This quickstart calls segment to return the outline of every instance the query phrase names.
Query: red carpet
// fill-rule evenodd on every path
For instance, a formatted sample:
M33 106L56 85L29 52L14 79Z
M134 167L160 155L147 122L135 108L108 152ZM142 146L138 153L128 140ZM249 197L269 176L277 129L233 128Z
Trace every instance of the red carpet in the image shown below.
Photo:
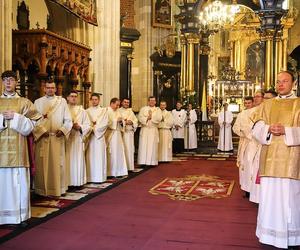
M238 186L238 171L233 161L222 161L188 160L161 165L142 174L101 195L96 197L73 209L46 222L27 231L13 239L0 245L0 249L41 249L45 250L110 249L219 249L272 249L259 244L255 236L256 215L257 207L242 197L243 195ZM223 179L236 180L231 196L221 199L201 199L194 201L177 201L169 199L165 196L156 196L147 192L161 180L168 177L183 177L187 175L200 175L203 174L218 176Z

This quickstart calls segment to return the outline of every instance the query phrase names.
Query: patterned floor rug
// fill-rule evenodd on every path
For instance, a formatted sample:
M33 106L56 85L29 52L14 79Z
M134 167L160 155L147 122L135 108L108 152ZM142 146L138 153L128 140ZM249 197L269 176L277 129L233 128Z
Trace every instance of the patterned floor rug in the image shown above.
M202 198L222 198L230 196L234 185L234 180L223 180L216 176L199 175L189 175L182 178L167 178L162 181L148 191L154 195L167 195L171 199L176 200L191 201L196 200Z
M32 227L48 220L72 208L77 206L90 199L117 186L123 182L132 178L138 175L147 169L137 168L126 176L119 178L108 179L105 183L93 183L85 184L82 188L78 189L70 189L64 196L58 197L45 197L37 196L33 194L31 201L31 217L28 222L30 224L25 229L17 225L0 225L0 243L7 240Z

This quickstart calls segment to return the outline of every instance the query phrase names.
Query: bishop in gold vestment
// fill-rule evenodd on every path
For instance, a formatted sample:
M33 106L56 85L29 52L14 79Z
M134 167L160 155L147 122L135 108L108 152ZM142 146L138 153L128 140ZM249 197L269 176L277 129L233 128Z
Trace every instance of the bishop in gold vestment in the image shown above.
M34 123L41 117L37 112L32 103L32 102L25 98L21 97L16 93L14 91L9 93L5 92L0 98L0 195L0 224L18 224L30 218L30 182L29 159L26 136L30 134L34 127ZM6 87L6 81L15 82L17 77L10 71L2 75L12 75L12 77L4 77L3 82ZM5 119L7 111L11 112L12 116L8 119Z
M256 233L260 242L282 248L300 245L300 145L300 99L295 97L292 93L288 94L292 88L291 74L287 72L281 72L278 76L277 85L277 89L280 95L277 98L268 100L259 106L253 116L253 120L255 124L253 128L253 135L262 145L260 161L260 198Z

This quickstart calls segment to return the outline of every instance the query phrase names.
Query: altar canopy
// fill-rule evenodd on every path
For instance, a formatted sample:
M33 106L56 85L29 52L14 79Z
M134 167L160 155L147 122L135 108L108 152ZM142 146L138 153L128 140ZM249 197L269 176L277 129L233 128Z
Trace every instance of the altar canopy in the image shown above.
M96 4L96 0L51 0L51 1L60 5L70 12L86 22L97 26Z

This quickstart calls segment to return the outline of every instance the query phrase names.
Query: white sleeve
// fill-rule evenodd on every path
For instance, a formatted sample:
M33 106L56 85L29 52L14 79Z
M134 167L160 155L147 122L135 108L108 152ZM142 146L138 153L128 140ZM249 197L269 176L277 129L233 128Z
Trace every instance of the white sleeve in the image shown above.
M63 109L63 126L58 130L61 130L66 137L70 132L72 128L73 124L72 121L72 117L68 106L64 98L62 101L62 102L64 106Z
M158 107L153 114L151 122L155 124L159 124L161 122L162 118L162 113L160 109Z
M196 110L192 110L190 113L190 124L194 124L197 120L197 115L195 111Z
M272 134L268 132L269 128L269 125L266 125L265 122L261 121L258 121L258 122L254 124L254 126L252 130L252 135L260 144L265 145L270 145L272 138Z
M91 123L88 115L86 111L84 109L82 112L82 124L80 125L81 127L82 132L82 136L84 136L88 134L90 132L91 128Z
M0 114L0 132L4 130L6 127L4 118L2 114Z
M138 119L141 124L145 126L147 125L148 118L148 114L145 114L145 108L141 108L141 109L138 115Z
M24 116L20 114L16 113L14 113L14 117L13 118L10 122L10 128L23 135L24 136L26 136L30 134L34 127L34 125L32 121Z
M109 120L107 112L106 111L104 115L103 115L101 120L99 122L99 118L94 128L94 133L96 138L99 139L104 136L105 133L109 123Z
M300 127L285 127L285 133L284 140L286 145L289 146L299 146L300 144Z

